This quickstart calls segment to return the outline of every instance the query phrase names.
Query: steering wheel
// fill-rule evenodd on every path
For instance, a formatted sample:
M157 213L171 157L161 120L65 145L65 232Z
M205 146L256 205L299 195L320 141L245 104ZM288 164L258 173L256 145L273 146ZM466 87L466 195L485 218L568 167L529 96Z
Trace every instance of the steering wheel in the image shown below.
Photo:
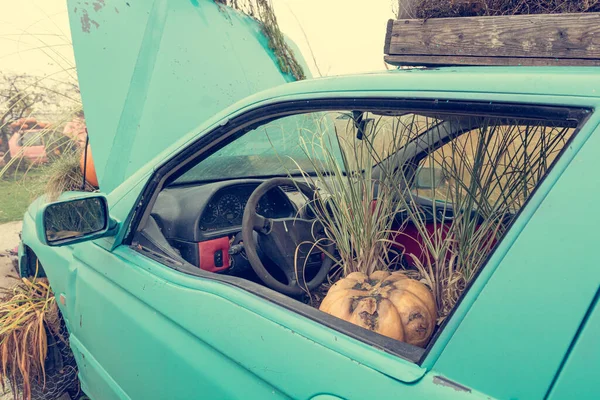
M273 178L264 182L255 189L249 198L245 207L242 222L242 237L246 254L251 266L260 279L269 287L284 294L296 296L318 287L325 279L333 263L332 259L326 255L322 259L320 268L314 277L307 282L304 277L304 268L308 256L320 253L319 248L324 249L326 253L333 254L333 243L326 238L323 226L317 219L310 220L295 217L272 219L260 215L256 212L257 206L261 198L272 189L284 185L296 187L311 201L316 193L307 183L298 182L289 178ZM276 264L287 279L287 283L283 283L276 279L265 267L257 252L257 241L263 253ZM258 232L257 239L254 238L253 231ZM318 248L313 244L320 240Z

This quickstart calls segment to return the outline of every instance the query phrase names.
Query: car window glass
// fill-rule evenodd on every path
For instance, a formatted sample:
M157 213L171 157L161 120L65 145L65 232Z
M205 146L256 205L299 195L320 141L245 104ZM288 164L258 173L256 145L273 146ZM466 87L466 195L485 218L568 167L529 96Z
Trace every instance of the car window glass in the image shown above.
M425 156L420 163L419 175L427 177L438 174L440 180L435 184L416 186L412 191L417 195L444 202L459 203L470 195L487 206L492 208L502 203L508 204L513 211L520 209L572 135L575 129L549 124L542 125L534 120L527 124L516 121L512 124L490 119L481 122L480 126L458 137Z
M349 169L363 168L367 165L372 166L396 151L432 123L433 119L412 113L396 115L385 115L366 112L358 116L349 110L306 113L293 115L276 119L248 132L238 139L217 151L181 176L175 183L237 178L309 173L314 172L315 164L307 161L307 153L314 155L324 146L335 150L333 155L341 161L342 152L369 155L377 154L368 160L348 160L345 164Z

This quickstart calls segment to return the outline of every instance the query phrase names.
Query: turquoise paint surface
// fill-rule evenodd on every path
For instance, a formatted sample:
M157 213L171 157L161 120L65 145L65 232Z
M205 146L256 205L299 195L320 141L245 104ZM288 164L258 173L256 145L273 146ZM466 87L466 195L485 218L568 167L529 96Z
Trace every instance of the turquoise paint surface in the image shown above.
M580 335L574 340L572 350L566 359L563 367L548 397L549 400L570 399L577 399L588 400L597 399L600 392L600 379L598 379L598 360L600 360L600 343L598 339L600 336L600 306L598 306L598 293L595 302L592 304L588 318L582 325Z
M276 397L309 398L323 393L344 398L473 398L498 397L541 398L551 387L583 319L600 281L594 255L598 220L592 211L599 192L596 157L600 141L599 116L594 115L544 182L503 241L504 251L496 255L478 278L421 367L350 338L235 287L209 280L183 275L108 239L51 249L36 241L34 220L26 214L22 239L40 257L56 293L66 293L67 303L62 310L67 319L81 371L83 386L94 398L165 398L165 386L172 389L167 398L190 398L202 393L208 398L255 398ZM204 133L242 111L281 100L345 97L397 97L569 105L600 107L596 70L540 69L515 68L511 69L486 69L492 76L505 78L501 86L494 81L484 82L485 73L466 69L383 74L295 83L246 99L195 128L138 170L108 195L112 217L125 222L152 170ZM554 388L569 390L569 375L581 368L593 369L599 360L586 346L594 335L596 324L589 321L565 364ZM439 374L470 388L471 392L433 383ZM29 209L33 215L41 200ZM545 87L540 84L551 76Z
M419 367L358 342L236 288L209 280L195 278L178 273L127 248L121 247L112 254L91 242L80 245L63 260L58 251L48 258L41 249L40 254L46 261L46 271L52 278L61 275L70 286L66 294L66 306L61 308L69 323L72 347L77 357L83 388L92 399L178 399L201 398L220 399L311 398L323 393L333 393L344 399L358 399L406 396L412 399L448 398L460 400L466 393L434 383L433 377L440 374L430 373L422 378L424 371ZM416 384L406 385L394 376L418 380ZM467 394L474 399L485 399L482 394L475 392ZM26 234L24 240L35 247L34 238ZM31 226L31 219L25 219L25 226Z
M295 80L291 76L281 73L257 22L251 18L224 6L217 6L212 0L188 1L142 0L126 2L114 0L97 1L68 0L68 4L77 69L93 156L100 186L107 193L186 132L238 100L267 88ZM297 54L299 61L303 63L301 55Z

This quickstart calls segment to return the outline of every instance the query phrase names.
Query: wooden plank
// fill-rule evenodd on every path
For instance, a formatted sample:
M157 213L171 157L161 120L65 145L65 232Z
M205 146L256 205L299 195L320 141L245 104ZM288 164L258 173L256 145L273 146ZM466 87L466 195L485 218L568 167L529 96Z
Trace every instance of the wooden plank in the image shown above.
M384 46L384 54L389 54L392 32L394 21L395 20L390 19L387 24L386 31L385 41Z
M522 58L500 57L485 57L441 56L385 56L384 59L388 64L399 66L415 66L434 67L458 65L471 66L600 66L600 59L576 59L554 58Z
M421 20L396 20L392 22L391 33L386 35L385 51L388 56L441 56L534 58L559 59L563 58L574 59L600 59L600 12L579 14L529 15L489 17L468 17Z

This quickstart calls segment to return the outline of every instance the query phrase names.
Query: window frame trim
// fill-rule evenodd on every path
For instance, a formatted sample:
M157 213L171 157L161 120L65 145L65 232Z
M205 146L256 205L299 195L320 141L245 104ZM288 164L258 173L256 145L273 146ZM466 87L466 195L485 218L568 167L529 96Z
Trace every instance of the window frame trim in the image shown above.
M424 364L467 294L471 289L504 239L498 242L469 284L444 322L433 336L425 349L420 348L388 338L326 314L306 304L254 283L239 278L210 273L171 263L164 258L139 251L136 247L134 238L147 219L159 193L176 172L189 170L186 166L196 164L226 145L232 142L257 126L285 116L308 112L335 111L353 108L369 111L388 109L402 110L408 112L429 112L433 114L443 114L464 116L503 117L508 116L536 120L561 120L578 122L577 127L536 188L516 215L508 229L508 233L520 215L570 143L577 135L594 111L591 107L579 106L564 106L510 102L469 101L459 100L374 97L358 97L350 98L341 96L337 98L317 98L310 100L284 100L246 110L200 136L175 155L155 169L139 196L129 222L123 244L158 262L181 272L233 286L257 296L386 353L391 354L420 367ZM448 142L439 141L432 151ZM467 132L463 131L451 139L456 138ZM415 153L412 158L417 158L420 153ZM460 322L452 329L457 329Z

